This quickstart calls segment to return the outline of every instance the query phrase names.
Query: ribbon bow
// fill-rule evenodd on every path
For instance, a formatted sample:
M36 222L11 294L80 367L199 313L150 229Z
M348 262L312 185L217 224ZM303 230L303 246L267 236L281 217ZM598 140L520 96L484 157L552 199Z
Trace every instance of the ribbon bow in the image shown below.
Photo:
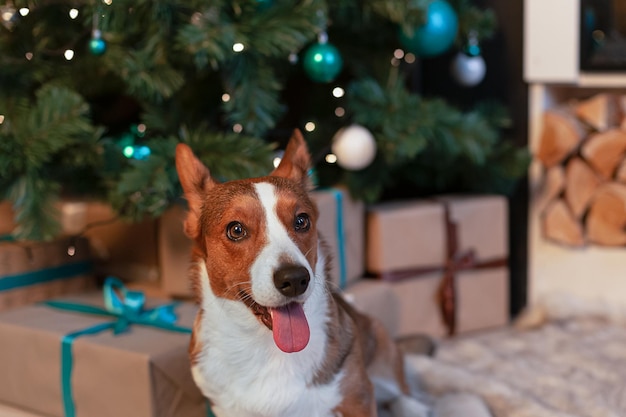
M106 279L103 289L103 294L106 310L118 317L116 325L114 329L114 334L126 332L132 323L160 327L163 325L171 325L175 323L177 319L174 309L177 304L171 303L146 310L145 307L146 298L143 292L129 290L116 278L110 277Z
M145 308L146 299L142 292L129 290L121 281L113 277L108 277L103 285L104 308L90 305L65 301L47 301L45 304L51 307L68 311L113 317L117 320L110 324L114 334L120 334L128 330L132 324L144 325L161 329L183 333L191 333L191 328L175 325L177 318L174 309L180 303L176 302L162 305L149 309Z

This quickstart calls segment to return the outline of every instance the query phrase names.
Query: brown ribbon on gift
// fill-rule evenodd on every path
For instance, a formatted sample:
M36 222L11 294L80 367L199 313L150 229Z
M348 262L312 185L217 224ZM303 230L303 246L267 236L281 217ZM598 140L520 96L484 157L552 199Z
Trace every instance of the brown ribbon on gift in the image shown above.
M449 336L456 334L457 299L456 282L456 272L464 270L486 269L505 266L509 263L507 257L500 258L487 261L479 262L473 248L459 253L458 234L458 225L452 220L448 202L440 200L444 206L444 223L446 234L446 260L444 266L431 266L378 273L377 278L388 281L399 281L407 278L439 271L444 272L436 296L441 316Z

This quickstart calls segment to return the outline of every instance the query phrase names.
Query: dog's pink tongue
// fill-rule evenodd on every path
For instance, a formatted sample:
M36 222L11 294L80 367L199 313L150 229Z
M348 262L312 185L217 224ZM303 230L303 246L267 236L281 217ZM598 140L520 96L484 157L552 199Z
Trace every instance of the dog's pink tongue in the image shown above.
M284 352L289 353L299 352L307 346L310 336L310 331L308 323L301 304L293 302L284 306L276 308L270 308L272 318L273 336L275 342L278 348Z

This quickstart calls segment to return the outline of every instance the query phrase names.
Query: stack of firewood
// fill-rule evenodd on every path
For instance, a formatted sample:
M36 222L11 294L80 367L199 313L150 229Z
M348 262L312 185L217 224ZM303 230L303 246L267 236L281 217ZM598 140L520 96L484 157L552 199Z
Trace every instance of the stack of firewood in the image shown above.
M626 95L602 93L583 101L579 101L546 111L543 116L543 127L535 155L543 167L541 202L539 206L543 235L548 239L571 246L583 246L589 243L606 246L626 246Z

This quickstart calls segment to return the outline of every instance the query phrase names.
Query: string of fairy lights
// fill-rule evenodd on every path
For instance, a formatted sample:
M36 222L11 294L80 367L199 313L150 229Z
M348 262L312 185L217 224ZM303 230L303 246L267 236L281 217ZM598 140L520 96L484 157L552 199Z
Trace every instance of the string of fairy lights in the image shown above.
M292 52L287 58L293 66L300 60L305 73L312 81L326 85L334 83L343 69L344 65L341 53L328 39L326 17L321 10L317 13L319 20L317 42L310 45L303 51ZM376 152L376 143L372 135L362 125L354 129L342 129L336 133L331 150L324 159L328 163L337 163L347 169L361 169L370 164ZM99 4L104 6L95 8L88 51L97 57L106 53L107 45L99 28L100 19L106 18L106 6L111 6L114 0L99 0ZM416 49L415 40L411 43L402 35L400 41L404 48L395 49L390 59L390 65L397 67L403 63L414 64L422 51L412 52ZM19 22L17 16L25 18L31 13L31 9L24 7L17 9L9 3L0 7L0 22L10 29ZM150 156L150 149L145 146L138 146L133 143L128 143L121 148L125 157L136 159L144 159ZM341 99L345 94L345 88L339 84L331 87L330 92L335 99ZM63 57L68 61L73 60L78 52L71 45L62 51ZM145 134L148 128L142 124L132 127L134 137L142 138ZM248 48L246 44L238 41L233 43L232 50L234 54L244 53ZM457 30L457 23L453 20L454 31L447 34L446 45L442 45L442 51L450 46ZM334 117L343 118L347 113L344 107L339 104L333 108ZM303 125L304 131L313 132L317 128L315 120L308 120ZM76 20L82 12L73 6L68 12L69 19ZM230 127L234 133L243 133L245 127L240 123L235 123ZM189 18L192 25L203 16L197 11ZM225 103L235 99L226 91L220 98ZM33 51L27 51L24 57L30 61L34 56ZM271 7L271 1L260 2L265 7ZM456 18L444 8L448 19ZM478 46L474 45L478 52L473 53L473 57L480 53ZM4 115L0 115L0 126L4 121ZM435 0L435 2L445 3L445 0ZM444 41L437 40L440 44Z

